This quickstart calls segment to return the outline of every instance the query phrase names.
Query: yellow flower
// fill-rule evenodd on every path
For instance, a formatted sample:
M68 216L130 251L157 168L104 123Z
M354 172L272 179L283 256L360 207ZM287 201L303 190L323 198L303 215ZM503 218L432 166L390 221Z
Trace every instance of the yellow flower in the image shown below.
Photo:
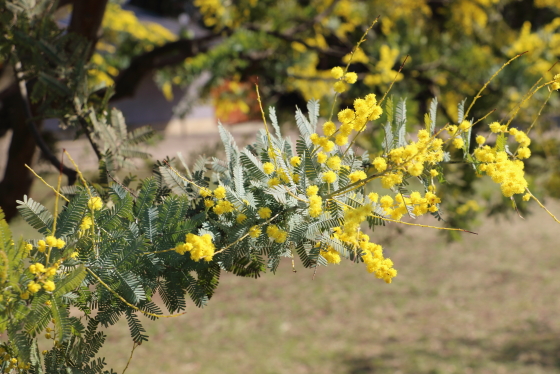
M494 122L489 125L490 129L493 133L497 133L501 131L501 126L498 122Z
M212 193L208 188L202 187L199 191L199 195L200 195L205 198L206 197L208 197L212 195Z
M87 217L84 217L80 225L80 231L86 232L92 226L93 222L92 218L89 216L85 216Z
M45 291L50 292L54 291L56 287L54 282L49 280L43 283L43 289L45 289Z
M486 142L486 138L484 136L478 135L476 138L476 143L480 145L482 145Z
M336 181L337 177L336 173L332 171L327 171L329 172L325 172L322 177L322 180L327 183L333 183Z
M379 197L377 193L376 193L373 192L368 194L368 198L373 202L377 202Z
M290 159L290 164L294 167L295 167L299 166L301 162L301 158L299 156L295 156Z
M56 246L57 242L57 239L53 236L47 236L45 239L47 246L52 247Z
M387 168L387 163L384 157L376 157L373 161L373 165L376 169L378 172L382 172L386 170Z
M317 195L319 189L318 187L314 185L307 186L306 193L308 197L312 196Z
M341 81L337 81L334 85L333 87L336 92L338 93L342 93L346 91L347 89L347 84Z
M41 285L33 281L29 283L27 287L28 291L32 294L36 293L41 289Z
M354 72L347 72L344 78L346 82L352 84L356 83L357 79L358 78L356 73Z
M338 118L341 123L346 123L350 122L354 120L356 116L356 113L351 109L347 108L342 110L338 113Z
M462 131L464 131L468 130L471 126L470 121L464 120L463 120L459 127Z
M210 208L214 206L214 201L209 199L205 199L204 202L206 208Z
M329 136L333 135L336 130L336 128L335 124L331 121L328 121L323 124L323 131L325 135L325 136Z
M260 236L262 231L261 230L259 227L255 225L256 226L251 227L249 231L249 236L253 238L256 238Z
M55 246L59 249L62 249L66 245L65 241L59 238L59 240L58 238Z
M273 164L269 162L267 162L263 164L263 171L267 174L272 174L270 173L274 172L275 168Z
M94 211L101 210L103 206L103 203L101 198L99 197L93 197L89 199L88 204L88 208Z
M224 199L226 196L226 191L224 187L222 186L218 186L214 191L214 196L218 199Z
M26 252L27 251L31 251L33 249L33 245L29 243L27 243L25 247Z
M453 141L453 146L458 149L460 149L464 147L464 142L462 138L455 138Z
M266 207L262 207L258 209L258 214L260 218L265 219L270 218L272 213L270 208Z
M349 173L349 178L352 183L356 182L360 180L366 179L367 177L366 173L363 171L360 170L353 172L350 174Z
M327 159L327 155L324 153L323 152L319 152L317 155L317 161L322 164L323 162L324 164Z
M237 223L241 223L244 222L247 218L247 216L245 214L241 213L237 215L236 220Z
M340 157L336 156L333 156L329 158L326 163L328 167L332 169L333 170L339 170L341 166L341 161Z
M335 79L340 79L344 74L344 70L341 68L343 67L336 66L338 67L333 67L331 70L331 76Z

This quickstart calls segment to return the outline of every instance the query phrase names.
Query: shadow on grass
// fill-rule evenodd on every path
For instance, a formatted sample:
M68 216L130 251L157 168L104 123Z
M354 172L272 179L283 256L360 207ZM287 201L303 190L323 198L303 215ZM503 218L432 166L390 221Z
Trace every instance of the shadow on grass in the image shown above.
M519 332L503 346L501 351L496 358L497 360L526 365L533 365L548 368L560 369L560 335L556 332L543 326L533 325L532 329Z
M460 338L456 339L442 339L441 349L428 349L421 341L417 347L405 347L396 342L385 348L390 351L395 350L393 354L386 351L378 355L350 357L346 357L342 363L344 374L387 374L392 373L435 374L452 372L471 373L480 371L486 373L499 367L508 369L513 373L548 372L560 373L560 333L549 327L536 323L529 324L496 334L505 333L504 339L499 343L491 338L475 339Z

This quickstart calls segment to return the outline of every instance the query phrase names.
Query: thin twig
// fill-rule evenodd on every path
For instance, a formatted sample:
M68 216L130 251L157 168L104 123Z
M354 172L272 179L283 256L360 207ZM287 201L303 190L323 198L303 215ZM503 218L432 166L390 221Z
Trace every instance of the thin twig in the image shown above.
M135 350L140 344L141 343L134 342L133 347L130 354L129 358L125 367L122 373L123 374L125 374L126 371L129 366L130 363L133 356Z

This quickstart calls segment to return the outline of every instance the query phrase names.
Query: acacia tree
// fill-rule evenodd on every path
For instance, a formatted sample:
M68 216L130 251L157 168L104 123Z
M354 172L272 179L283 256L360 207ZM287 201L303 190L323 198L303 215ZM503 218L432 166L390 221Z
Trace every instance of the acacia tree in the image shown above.
M431 97L437 97L443 114L439 121L457 121L456 102L475 93L497 67L509 58L526 50L531 52L514 64L489 86L474 114L480 116L495 108L507 108L494 114L498 120L516 105L536 79L550 80L555 72L549 68L560 54L560 43L558 39L559 7L555 1L463 0L450 2L400 0L397 7L378 0L241 1L225 6L220 2L203 0L187 1L171 0L165 1L133 0L133 4L169 17L185 12L206 31L203 35L170 35L160 28L142 32L140 24L116 4L105 1L79 1L72 5L71 21L65 34L52 22L55 10L74 2L67 0L46 6L41 2L3 0L2 76L0 136L12 128L13 134L5 175L0 185L0 203L9 219L16 213L14 201L29 191L32 179L23 165L31 162L37 144L48 159L57 164L40 135L40 118L56 117L56 111L73 96L39 74L47 69L54 81L70 88L69 73L77 64L87 70L91 82L106 81L112 88L88 91L88 104L103 105L110 101L133 95L141 77L155 70L157 82L165 93L174 85L188 85L203 72L210 70L213 75L199 93L203 96L227 79L240 84L258 77L264 97L277 106L281 120L286 109L292 110L294 104L304 105L311 98L330 100L329 92L332 81L328 71L342 60L346 63L353 45L367 24L380 15L380 21L351 63L361 79L350 95L339 95L341 107L351 105L350 97L368 92L381 93L396 74L397 80L393 92L397 96L407 96L412 104L409 114L424 113ZM13 47L21 57L22 72L31 95L28 114L15 78L11 56ZM26 36L11 38L14 33L9 6L33 9L33 17L18 30ZM244 89L214 97L220 109L227 102L247 107ZM77 35L75 42L85 48L80 60L60 39L62 35ZM82 120L74 122L86 136L94 130L90 119L79 115ZM547 172L550 191L555 191L554 173ZM410 56L403 71L396 73L406 55ZM548 152L552 159L552 172L558 167L554 153ZM524 111L522 115L535 116L537 109ZM48 33L44 27L49 21L51 25ZM543 94L537 93L536 99L543 100ZM72 180L73 172L65 169Z

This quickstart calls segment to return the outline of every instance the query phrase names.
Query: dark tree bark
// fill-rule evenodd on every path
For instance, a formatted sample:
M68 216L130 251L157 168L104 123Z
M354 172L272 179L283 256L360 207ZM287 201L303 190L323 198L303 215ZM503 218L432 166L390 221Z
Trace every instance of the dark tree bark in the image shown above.
M36 144L27 121L28 119L25 112L25 105L16 86L14 91L11 87L7 89L9 93L2 98L2 107L0 114L3 123L2 128L9 128L13 130L4 177L0 183L0 206L4 211L8 222L17 214L16 201L29 194L34 177L24 165L31 165L36 149ZM108 0L74 0L73 13L68 31L79 34L88 40L90 44L88 58L93 53L94 47L99 37L99 31ZM36 126L40 129L41 123Z
M26 119L24 105L19 95L15 94L10 96L4 100L2 110L0 110L0 117L4 121L10 123L13 131L8 156L8 160L2 182L0 182L0 204L5 214L8 221L17 214L17 208L16 200L21 200L24 195L29 193L34 178L24 165L31 164L35 153L36 144L26 124Z

